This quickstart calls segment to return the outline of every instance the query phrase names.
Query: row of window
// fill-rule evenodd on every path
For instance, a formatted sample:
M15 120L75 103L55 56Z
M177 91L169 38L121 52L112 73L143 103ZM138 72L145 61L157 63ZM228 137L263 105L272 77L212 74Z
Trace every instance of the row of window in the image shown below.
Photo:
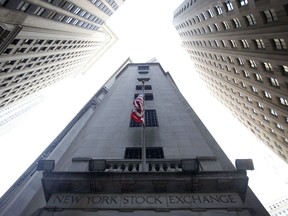
M241 118L246 125L246 122L249 126L253 126L249 121L256 121L256 117L258 122L253 125L258 125L254 129L263 135L266 135L267 131L270 133L282 142L282 139L288 146L288 139L283 138L284 131L284 127L278 120L272 121L264 114L260 115L267 126L266 128L261 119L257 117L259 114L258 113L253 106L248 107L245 101L241 102L235 94L234 89L229 87L225 85L226 86L226 90L223 89L222 83L216 80L209 76L205 73L200 73L209 84L210 87L216 92L216 96L220 98L227 105L231 108L231 105L234 113L239 116L240 120ZM269 108L269 112L278 119L277 111ZM246 115L245 116L250 117L247 119L243 119L242 114L239 114L239 110ZM288 118L286 115L285 119L286 125L288 122ZM242 106L249 111L248 112L241 108ZM261 131L258 126L259 124L263 129ZM277 129L278 131L273 130L273 128ZM270 140L269 137L267 136L267 140ZM229 94L230 91L233 94ZM231 102L234 101L234 103ZM261 114L261 109L260 112Z
M214 12L210 9L206 11L209 16L208 16L203 12L199 15L188 20L174 27L178 30L188 27L203 21L207 20L207 17L211 17L210 18L214 17ZM272 8L261 12L259 13L263 15L264 23L270 23L278 21L278 17L274 9ZM249 14L244 16L243 15L243 19L246 23L246 26L252 26L257 24L256 20L253 14ZM230 22L235 29L241 28L242 27L241 22L238 18L234 18L230 20ZM214 29L211 24L207 25L208 29L210 32L219 31L221 30L220 26L218 23L214 23ZM229 21L223 21L221 22L222 28L222 30L230 30L230 26L232 26L227 22ZM208 32L205 27L201 33L200 31L200 35L202 33L208 33Z
M210 16L210 17L214 17L214 12L216 15L220 15L224 13L223 6L221 5L217 5L212 9L210 9L207 11ZM175 18L178 16L191 6L193 5L193 0L190 0L190 4L188 1L186 5L185 3L182 8L177 11L174 15L174 19ZM227 12L232 11L234 10L234 6L230 0L227 0L223 2L224 8L225 8ZM238 0L234 3L236 3L238 7L240 7L248 5L248 0ZM198 1L196 0L194 0L194 3Z
M220 61L231 64L235 64L235 61L239 66L243 66L248 65L250 69L256 69L258 68L257 64L258 64L262 67L260 69L267 72L271 73L275 70L276 72L279 68L283 75L288 76L288 66L286 65L280 65L276 68L273 68L272 64L268 62L262 62L256 63L256 61L251 59L245 59L238 57L234 58L230 56L228 56L213 54L205 52L195 51L189 51L189 54L206 58L217 61L217 62L212 63L212 62L205 59L205 60L192 56L191 57L198 61L203 62L209 65L219 66L222 69L224 69L223 65L218 62ZM231 68L229 65L225 65L227 71L231 73ZM248 72L244 70L243 71L245 77L249 77ZM259 79L256 75L257 81L263 81L260 74ZM233 68L235 73L239 75L238 69L234 68Z
M262 39L252 39L250 40L243 39L239 40L217 40L189 41L185 41L184 39L183 44L186 45L191 46L210 47L214 48L218 47L225 48L229 47L230 48L235 48L249 49L253 44L253 48L260 49L265 49L265 45ZM282 38L276 38L268 40L273 46L274 50L279 51L287 50L287 45L284 39Z
M53 2L57 2L57 5L63 9L70 11L74 8L74 11L78 11L76 13L72 13L79 15L82 19L82 17L88 20L90 20L87 22L85 22L60 13L58 13L49 9L41 7L25 1L20 1L18 5L16 7L14 2L12 1L8 1L2 2L1 5L10 9L14 9L19 11L24 12L30 15L41 16L39 17L45 18L64 23L79 27L80 27L96 31L99 27L100 24L101 26L104 22L103 20L83 10L82 11L77 9L77 6L75 6L71 3L64 1L60 1L62 2L57 1L45 0L52 3L50 4L53 4ZM92 25L89 21L96 23L99 25Z
M241 83L241 86L246 89L248 90L250 88L251 91L255 94L260 94L260 92L263 94L261 94L264 98L271 99L272 99L272 97L270 93L266 90L258 90L258 87L251 85L249 85L243 82L241 82L224 74L218 72L211 69L206 68L200 65L197 66L204 70L205 70L212 74L230 82L234 84L238 85L238 83ZM287 106L288 102L287 99L280 97L278 97L278 103L281 105ZM270 82L271 82L271 86L279 87L279 83L278 83L277 79L273 78L269 78ZM257 75L257 74L254 74L256 79ZM243 71L244 74L248 72ZM272 82L276 82L278 84L276 84ZM263 87L266 88L266 85ZM271 81L272 80L274 81Z

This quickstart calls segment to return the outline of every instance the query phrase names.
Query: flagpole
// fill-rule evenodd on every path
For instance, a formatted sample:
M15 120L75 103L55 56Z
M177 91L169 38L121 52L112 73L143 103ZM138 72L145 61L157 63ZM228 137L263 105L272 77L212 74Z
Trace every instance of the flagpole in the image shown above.
M141 134L141 138L142 154L142 170L143 172L147 172L147 167L146 154L145 137L145 105L143 106L144 108L143 112L144 114L144 123L142 123ZM145 87L144 85L145 81L143 79L142 81L142 87L143 99L145 102L145 96L144 91Z

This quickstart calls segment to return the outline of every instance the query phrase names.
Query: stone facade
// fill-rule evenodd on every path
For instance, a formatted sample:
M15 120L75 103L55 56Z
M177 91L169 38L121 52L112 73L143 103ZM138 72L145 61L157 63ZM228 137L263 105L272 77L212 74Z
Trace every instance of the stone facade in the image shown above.
M104 86L79 113L63 132L51 145L56 146L46 158L49 163L55 160L55 166L52 172L47 167L42 176L40 171L34 172L21 188L15 189L7 199L2 201L1 212L5 215L30 215L33 211L35 215L106 215L187 215L208 216L225 215L269 215L248 186L248 179L245 168L241 167L235 168L181 94L169 73L164 72L159 63L147 63L145 64L129 64L113 76L108 83L110 87ZM150 99L145 99L145 111L156 110L156 115L146 117L146 128L134 127L130 122L130 115L133 108L132 102L135 96L141 92L137 86L141 85L143 79L147 80L144 85L151 87L143 93L150 95ZM125 152L130 148L143 149L144 142L140 135L145 138L146 154L145 161L141 155L133 154L128 158ZM164 153L161 157L154 152L148 156L148 149L162 149ZM27 201L25 209L20 205L25 196ZM158 123L152 127L149 121ZM100 97L102 102L95 103Z

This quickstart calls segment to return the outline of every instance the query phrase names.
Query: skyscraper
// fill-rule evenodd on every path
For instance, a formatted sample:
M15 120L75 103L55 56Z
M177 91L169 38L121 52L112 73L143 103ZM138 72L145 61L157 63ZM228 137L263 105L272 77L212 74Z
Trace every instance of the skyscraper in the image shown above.
M8 105L22 98L48 86L63 78L80 72L84 73L94 62L99 57L118 39L105 23L105 22L118 8L123 2L122 0L109 0L103 1L99 0L83 1L50 0L38 0L34 1L16 0L1 0L0 5L0 86L0 108Z
M130 64L130 63L118 70L84 107L63 131L2 198L0 204L0 215L60 215L172 215L199 215L203 216L230 215L269 215L248 186L247 170L254 169L251 160L238 160L235 168L189 105L179 91L170 74L164 71L159 63ZM145 114L145 128L138 123L131 120L130 115L133 108L132 101L143 93Z
M187 51L195 65L196 69L215 97L231 110L235 117L247 127L272 150L288 163L288 66L287 62L288 58L287 52L288 6L287 1L282 0L278 1L274 0L265 1L249 0L228 0L218 1L210 0L206 2L185 0L175 11L173 23L183 42L183 46Z

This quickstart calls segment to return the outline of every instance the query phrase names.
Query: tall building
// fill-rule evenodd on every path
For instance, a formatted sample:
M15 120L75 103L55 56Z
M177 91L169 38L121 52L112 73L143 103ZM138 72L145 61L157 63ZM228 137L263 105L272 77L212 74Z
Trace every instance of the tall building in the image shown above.
M123 0L91 0L79 1L73 0L69 1L63 0L0 0L0 108L12 103L52 84L59 80L71 75L81 72L85 72L95 61L99 57L118 39L105 23L105 22L118 8L123 2Z
M15 215L26 215L43 216L56 215L60 216L87 215L173 215L211 216L226 215L264 216L269 215L248 186L247 170L254 169L251 160L240 159L236 164L237 170L232 164L179 91L170 74L164 71L159 63L130 64L130 63L116 72L85 106L62 132L11 188L0 200L0 215L10 216ZM143 93L145 114L145 127L141 127L141 123L134 122L129 118L133 107L132 101Z
M288 197L283 197L281 198L276 200L268 204L266 208L271 216L288 216Z
M288 162L288 57L287 47L288 39L287 35L288 23L288 3L284 0L269 0L265 1L249 0L220 0L194 1L186 0L175 10L173 23L182 40L184 49L188 52L195 65L196 69L211 91L224 105L228 107L235 116L284 161Z

